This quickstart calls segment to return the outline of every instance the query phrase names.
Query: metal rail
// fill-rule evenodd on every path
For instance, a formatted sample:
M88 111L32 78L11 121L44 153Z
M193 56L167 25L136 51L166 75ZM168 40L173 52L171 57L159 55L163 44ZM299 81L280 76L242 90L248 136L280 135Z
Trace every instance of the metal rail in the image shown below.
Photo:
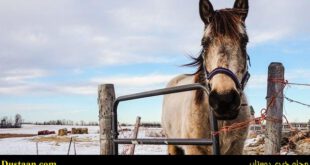
M132 144L149 145L211 145L214 143L210 140L206 139L117 139L113 141L118 144Z
M208 94L208 90L203 85L196 83L198 84L193 84L162 89L150 91L129 95L119 97L114 101L112 113L112 127L113 149L113 154L118 156L118 144L131 144L134 142L140 144L157 144L166 145L170 144L177 145L213 145L213 155L220 155L219 139L219 135L212 134L212 141L204 139L164 139L166 140L160 139L118 139L118 130L117 109L120 102L150 97L170 94L177 93L185 92L195 90L204 90ZM211 128L212 132L218 132L218 126L217 121L211 111L210 123L211 121Z

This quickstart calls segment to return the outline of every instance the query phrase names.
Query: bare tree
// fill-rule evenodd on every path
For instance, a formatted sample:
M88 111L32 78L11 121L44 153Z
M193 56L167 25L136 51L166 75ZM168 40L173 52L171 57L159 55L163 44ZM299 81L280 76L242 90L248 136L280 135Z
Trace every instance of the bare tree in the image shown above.
M81 120L80 123L81 126L84 126L85 125L85 121Z
M5 128L7 124L7 117L3 117L1 120L1 128Z
M14 124L16 128L21 128L22 122L22 116L20 114L16 114L15 117L15 124Z

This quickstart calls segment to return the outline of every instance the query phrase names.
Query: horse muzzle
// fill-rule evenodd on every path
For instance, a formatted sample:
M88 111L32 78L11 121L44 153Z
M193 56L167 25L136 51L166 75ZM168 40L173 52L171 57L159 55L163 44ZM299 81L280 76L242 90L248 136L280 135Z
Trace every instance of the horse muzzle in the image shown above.
M240 108L241 104L241 97L239 93L235 90L231 90L231 91L223 93L219 93L215 91L211 91L210 95L209 96L209 103L211 107L214 112L215 117L219 120L231 120L236 119L239 113Z

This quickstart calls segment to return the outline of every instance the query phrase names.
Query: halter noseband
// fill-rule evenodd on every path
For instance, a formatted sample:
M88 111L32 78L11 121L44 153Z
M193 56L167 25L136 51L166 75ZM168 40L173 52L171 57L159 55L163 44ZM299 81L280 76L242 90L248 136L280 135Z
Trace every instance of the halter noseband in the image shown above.
M205 63L205 56L204 58L205 52L205 48L202 53L203 62L203 66L206 78L208 80L207 82L207 86L210 94L210 86L209 82L215 75L220 74L224 74L231 78L234 82L235 83L237 88L240 92L243 91L250 77L250 73L247 71L244 75L240 83L237 76L230 70L226 68L220 67L217 68L210 72L207 71ZM247 60L250 61L248 54Z

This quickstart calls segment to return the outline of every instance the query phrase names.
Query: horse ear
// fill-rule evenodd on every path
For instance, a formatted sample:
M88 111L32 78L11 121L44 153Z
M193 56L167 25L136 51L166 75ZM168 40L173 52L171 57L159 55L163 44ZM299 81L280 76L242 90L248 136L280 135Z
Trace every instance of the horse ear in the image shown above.
M209 0L200 0L199 4L199 8L200 16L202 20L205 24L206 25L208 25L210 23L210 19L212 16L214 12L213 6L212 5Z
M248 14L249 7L249 3L248 0L236 0L234 5L234 9L238 9L243 10L242 14L242 18L244 22L245 21Z

